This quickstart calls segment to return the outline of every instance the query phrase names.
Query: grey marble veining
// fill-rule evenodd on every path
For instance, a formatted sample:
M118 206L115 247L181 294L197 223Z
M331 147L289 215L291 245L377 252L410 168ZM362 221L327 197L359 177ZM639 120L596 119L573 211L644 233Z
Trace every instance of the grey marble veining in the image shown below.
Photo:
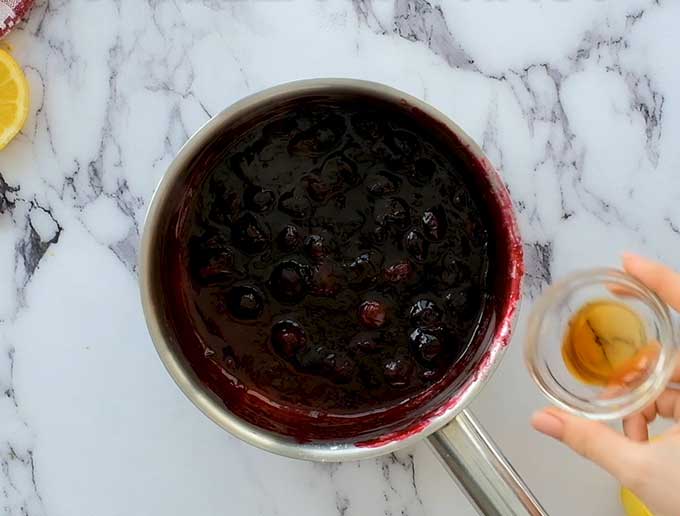
M243 0L38 0L28 20L4 40L24 67L32 89L32 108L24 132L0 155L0 284L6 285L0 296L0 506L7 515L140 514L351 515L427 515L474 514L424 444L377 460L338 465L306 464L268 455L236 441L212 425L181 396L156 358L144 325L136 289L138 241L148 200L174 154L200 125L235 100L276 83L317 76L358 77L387 83L428 101L458 122L485 150L510 188L525 241L527 270L523 315L544 285L574 268L616 264L623 249L640 251L678 266L680 246L680 69L677 65L679 4L670 0L572 1L399 0L307 1ZM521 363L522 317L509 355L472 408L553 514L619 514L615 483L601 472L530 431L528 414L543 403ZM583 496L565 499L565 484Z

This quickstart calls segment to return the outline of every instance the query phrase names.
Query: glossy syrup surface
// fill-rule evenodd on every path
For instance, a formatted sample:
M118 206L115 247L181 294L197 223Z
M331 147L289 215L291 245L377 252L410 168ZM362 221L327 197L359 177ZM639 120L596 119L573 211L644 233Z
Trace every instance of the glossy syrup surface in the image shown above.
M245 126L236 136L213 145L218 149L195 165L195 177L178 203L178 219L169 228L161 259L176 293L165 296L170 319L177 321L178 344L201 380L237 414L256 425L303 439L338 438L352 425L361 434L361 419L378 413L387 421L402 407L427 393L455 368L474 339L493 290L489 270L493 263L490 223L480 195L476 194L468 159L442 143L401 109L351 98L302 100ZM307 425L306 436L300 433L301 420Z

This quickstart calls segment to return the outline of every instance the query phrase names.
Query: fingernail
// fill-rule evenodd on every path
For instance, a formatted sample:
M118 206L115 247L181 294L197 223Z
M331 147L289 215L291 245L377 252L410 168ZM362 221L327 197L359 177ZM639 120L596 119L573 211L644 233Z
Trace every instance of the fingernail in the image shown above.
M538 431L544 434L559 440L562 438L564 426L563 421L556 416L546 411L540 411L533 414L531 421L532 426Z

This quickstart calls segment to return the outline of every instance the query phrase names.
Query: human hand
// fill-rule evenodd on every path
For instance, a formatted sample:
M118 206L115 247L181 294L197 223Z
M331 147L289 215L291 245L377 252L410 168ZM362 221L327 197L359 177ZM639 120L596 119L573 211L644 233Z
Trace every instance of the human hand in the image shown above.
M548 408L533 414L532 424L535 429L562 442L581 455L602 467L640 498L656 516L680 516L680 390L669 386L655 402L640 412L625 419L623 423L624 436L602 423L583 419L555 408ZM653 290L670 306L680 313L680 274L663 265L635 255L626 254L623 261L625 270ZM652 442L648 442L648 426L657 416L675 420L676 424ZM671 382L680 382L680 363L672 377Z

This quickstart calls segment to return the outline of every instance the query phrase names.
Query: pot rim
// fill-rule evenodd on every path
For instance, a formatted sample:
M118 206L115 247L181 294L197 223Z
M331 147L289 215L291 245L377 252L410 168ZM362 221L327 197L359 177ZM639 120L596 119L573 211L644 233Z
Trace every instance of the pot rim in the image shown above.
M519 308L524 268L521 237L508 192L500 177L480 147L456 124L442 113L423 101L389 86L365 80L338 78L321 78L296 81L275 86L241 99L213 117L194 133L182 147L161 179L152 196L146 216L141 241L139 262L141 299L148 330L161 361L179 388L195 406L220 427L242 440L261 449L292 458L325 462L365 459L396 451L426 437L444 426L467 406L497 367L510 340ZM175 183L187 169L190 161L234 119L255 107L278 99L307 94L320 94L339 91L367 95L415 108L452 131L481 163L503 216L503 228L507 233L509 248L508 290L503 308L496 322L493 337L474 374L445 402L405 428L374 441L364 443L300 442L260 428L231 413L199 380L189 366L185 366L166 340L161 320L152 293L153 245L163 208Z

